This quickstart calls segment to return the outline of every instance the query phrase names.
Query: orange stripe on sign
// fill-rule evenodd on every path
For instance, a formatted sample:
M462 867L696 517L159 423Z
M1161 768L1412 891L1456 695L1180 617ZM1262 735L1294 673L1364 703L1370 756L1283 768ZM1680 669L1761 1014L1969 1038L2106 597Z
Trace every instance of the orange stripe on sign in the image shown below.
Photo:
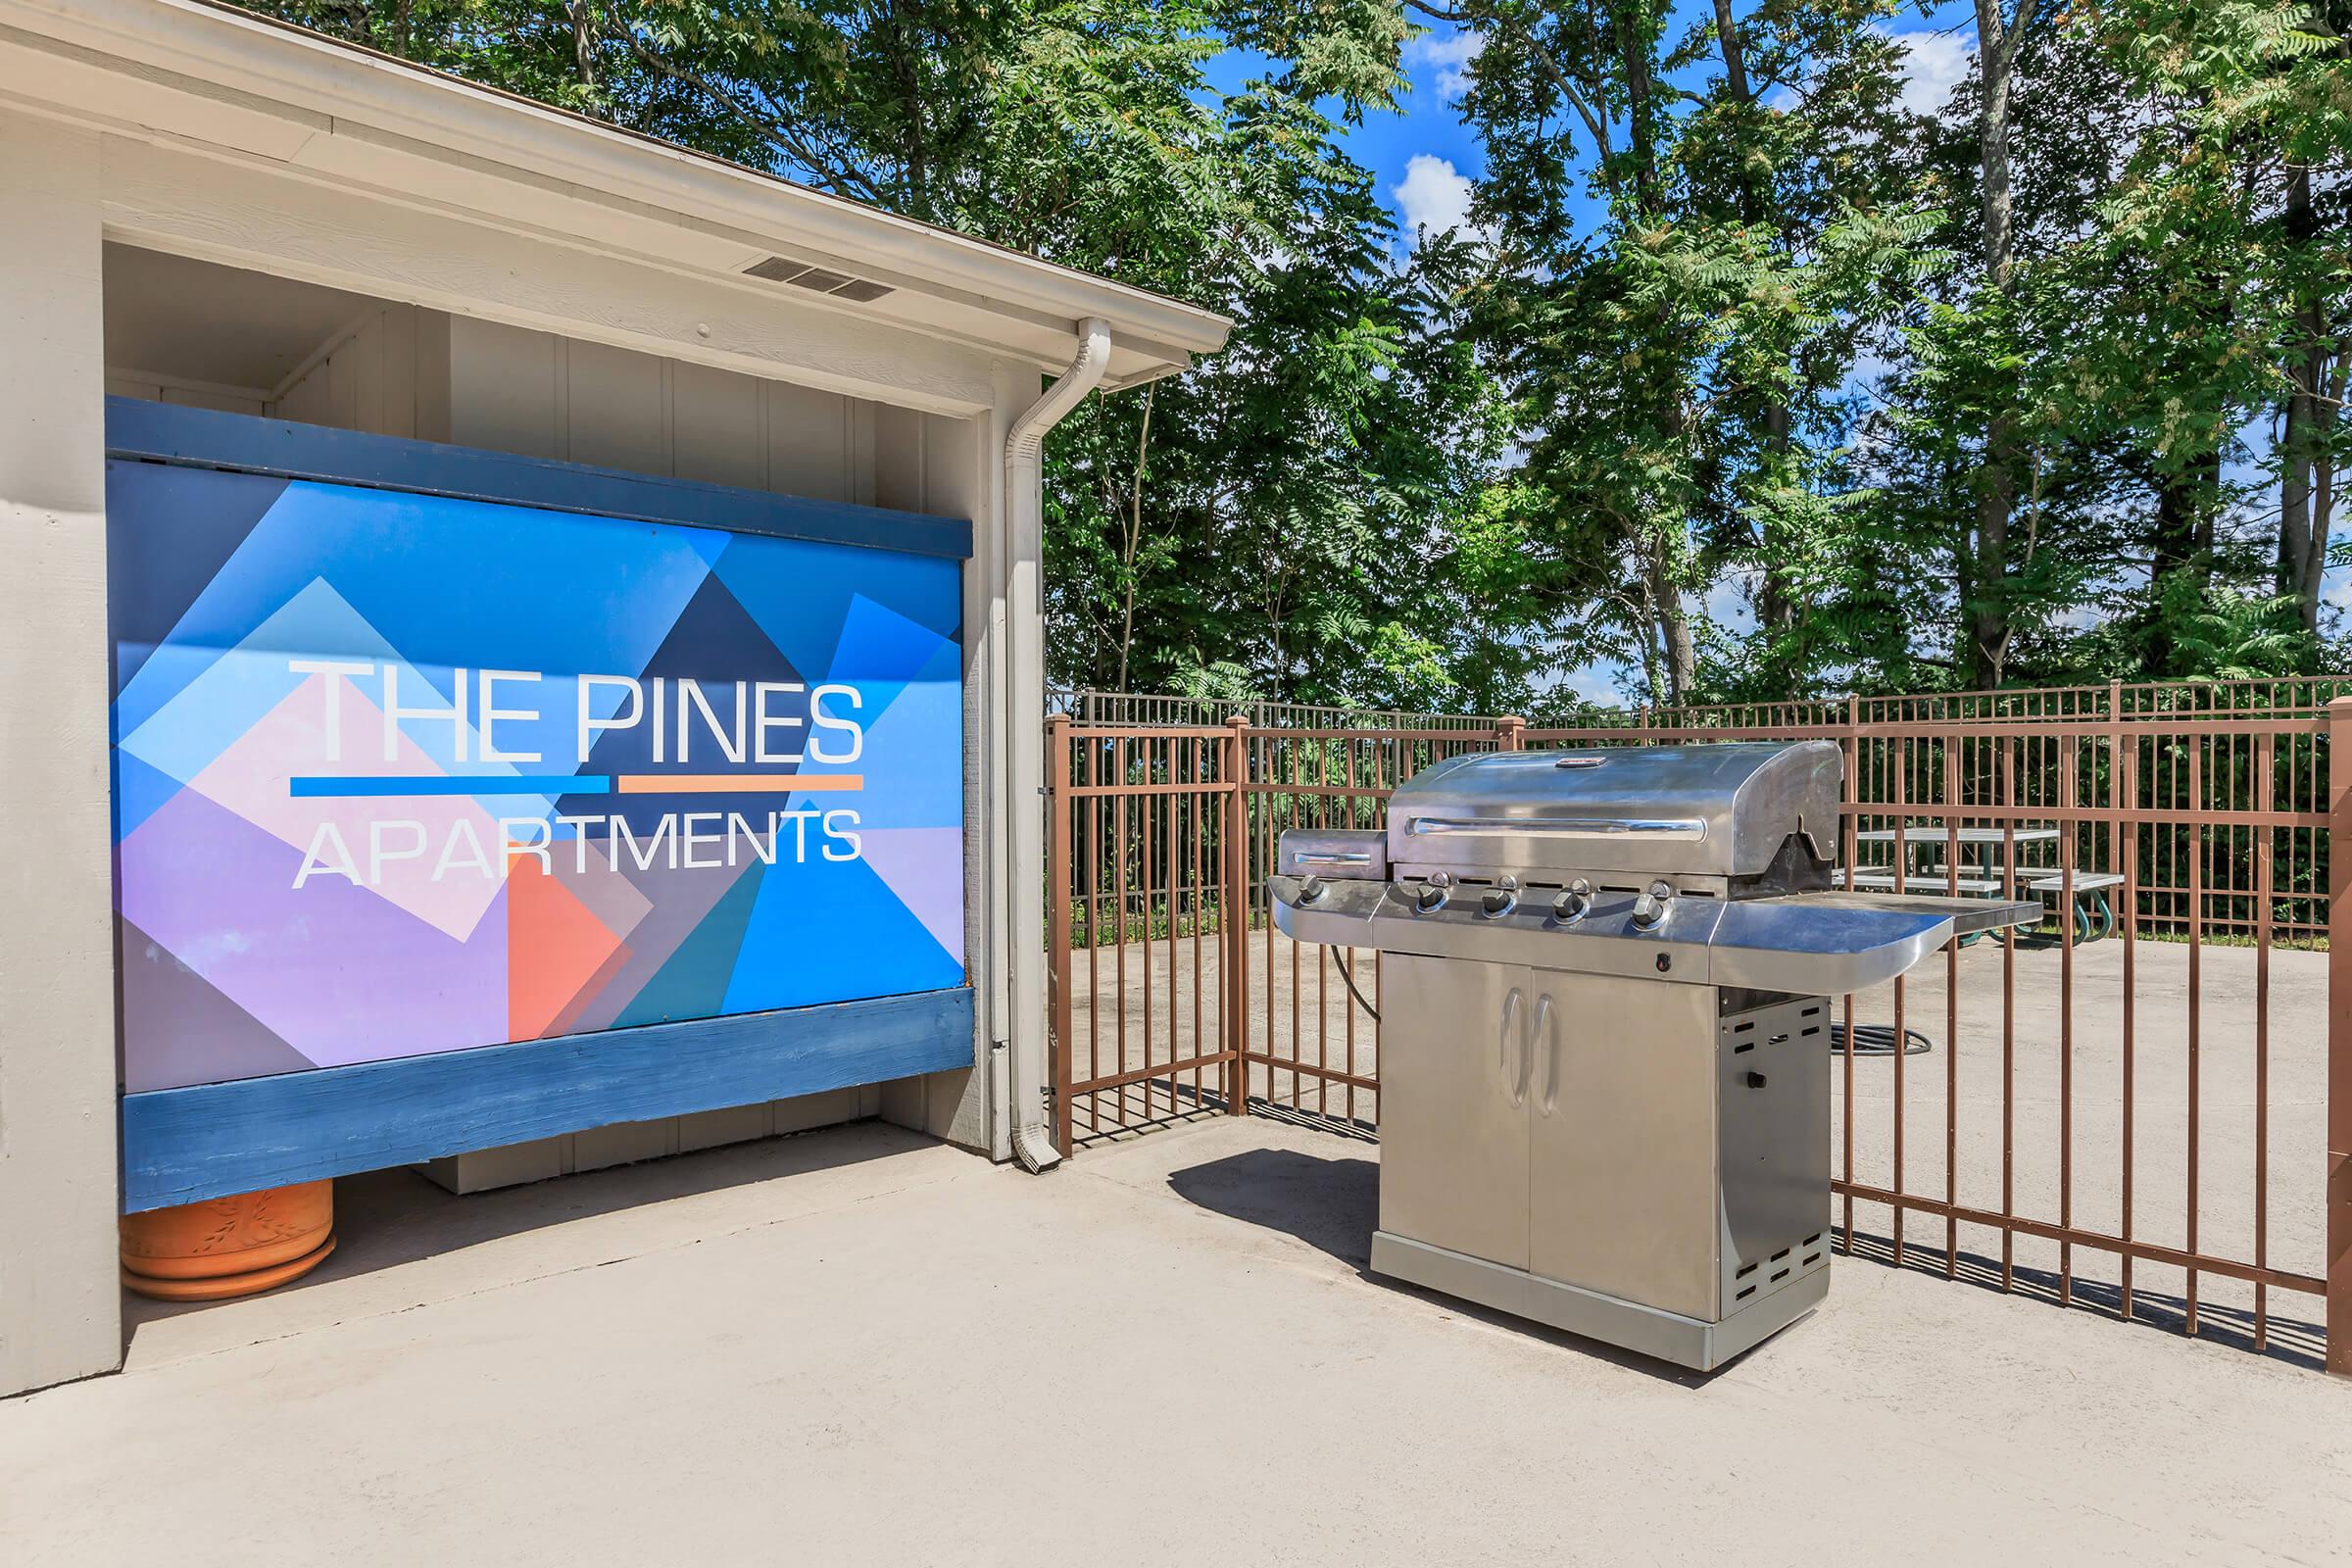
M853 774L674 774L615 775L615 793L628 794L783 793L847 792L862 790L862 775Z

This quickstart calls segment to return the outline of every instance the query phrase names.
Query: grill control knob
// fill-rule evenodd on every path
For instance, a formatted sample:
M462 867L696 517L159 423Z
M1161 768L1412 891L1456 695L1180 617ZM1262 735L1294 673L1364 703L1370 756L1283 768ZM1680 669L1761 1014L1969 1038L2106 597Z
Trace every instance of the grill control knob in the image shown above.
M1573 923L1583 918L1589 910L1591 904L1591 885L1588 880L1580 878L1573 881L1556 896L1551 906L1554 917L1563 924Z
M1481 896L1481 912L1490 917L1498 917L1507 913L1516 906L1519 884L1515 876L1505 875L1498 878L1494 886Z
M1415 896L1415 906L1419 911L1430 912L1442 908L1446 902L1447 891L1445 886L1434 882L1424 883Z
M1309 876L1303 880L1299 896L1299 903L1303 905L1317 903L1328 893L1328 884L1319 877Z
M1644 930L1654 928L1664 919L1673 891L1671 885L1658 880L1635 901L1631 917L1634 925Z

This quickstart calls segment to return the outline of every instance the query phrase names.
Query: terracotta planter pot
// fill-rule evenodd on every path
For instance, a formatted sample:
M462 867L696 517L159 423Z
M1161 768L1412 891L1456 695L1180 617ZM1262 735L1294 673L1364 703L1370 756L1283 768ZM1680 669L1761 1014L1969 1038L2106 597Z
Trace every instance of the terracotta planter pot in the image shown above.
M140 1294L171 1299L210 1299L252 1294L306 1274L334 1250L332 1180L321 1180L123 1216L119 1227L122 1284Z

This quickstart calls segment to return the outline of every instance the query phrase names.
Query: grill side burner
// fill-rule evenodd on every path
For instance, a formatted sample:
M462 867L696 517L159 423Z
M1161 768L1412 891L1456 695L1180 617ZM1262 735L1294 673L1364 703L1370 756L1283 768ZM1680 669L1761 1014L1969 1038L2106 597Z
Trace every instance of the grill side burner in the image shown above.
M2037 921L2040 905L1832 891L1842 756L1832 742L1463 756L1428 770L1396 791L1386 831L1285 833L1271 886L1276 923L1295 939L1383 952L1381 1200L1374 1271L1703 1370L1722 1364L1817 1305L1828 1288L1830 997L1891 980L1958 933Z

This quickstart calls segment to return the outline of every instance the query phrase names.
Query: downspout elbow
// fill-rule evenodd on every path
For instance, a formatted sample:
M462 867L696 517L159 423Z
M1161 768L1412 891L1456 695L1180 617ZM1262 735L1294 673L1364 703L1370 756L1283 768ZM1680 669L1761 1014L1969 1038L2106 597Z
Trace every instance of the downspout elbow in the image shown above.
M1042 822L1039 817L1043 785L1032 729L1042 715L1043 661L1039 630L1032 626L1021 633L1030 643L1014 659L1007 687L1007 734L1012 737L1011 820L1003 824L1019 853L1012 857L1011 928L1014 955L1042 953L1045 927L1038 902L1042 884ZM1008 565L1030 552L1032 573L1042 574L1042 508L1039 494L1044 437L1102 380L1111 354L1108 322L1091 317L1080 323L1078 352L1063 374L1012 422L1005 441L1004 471ZM1046 1029L1042 1008L1015 1003L1007 1043L1013 1153L1027 1171L1043 1172L1060 1161L1045 1119ZM1042 625L1042 590L1031 607Z
M1100 384L1107 368L1111 344L1108 322L1099 318L1089 318L1080 324L1078 353L1060 377L1029 408L1014 419L1006 440L1005 458L1007 482L1024 473L1035 475L1042 462L1042 445L1047 434L1088 394ZM1022 492L1007 492L1010 505L1025 504L1012 498Z

